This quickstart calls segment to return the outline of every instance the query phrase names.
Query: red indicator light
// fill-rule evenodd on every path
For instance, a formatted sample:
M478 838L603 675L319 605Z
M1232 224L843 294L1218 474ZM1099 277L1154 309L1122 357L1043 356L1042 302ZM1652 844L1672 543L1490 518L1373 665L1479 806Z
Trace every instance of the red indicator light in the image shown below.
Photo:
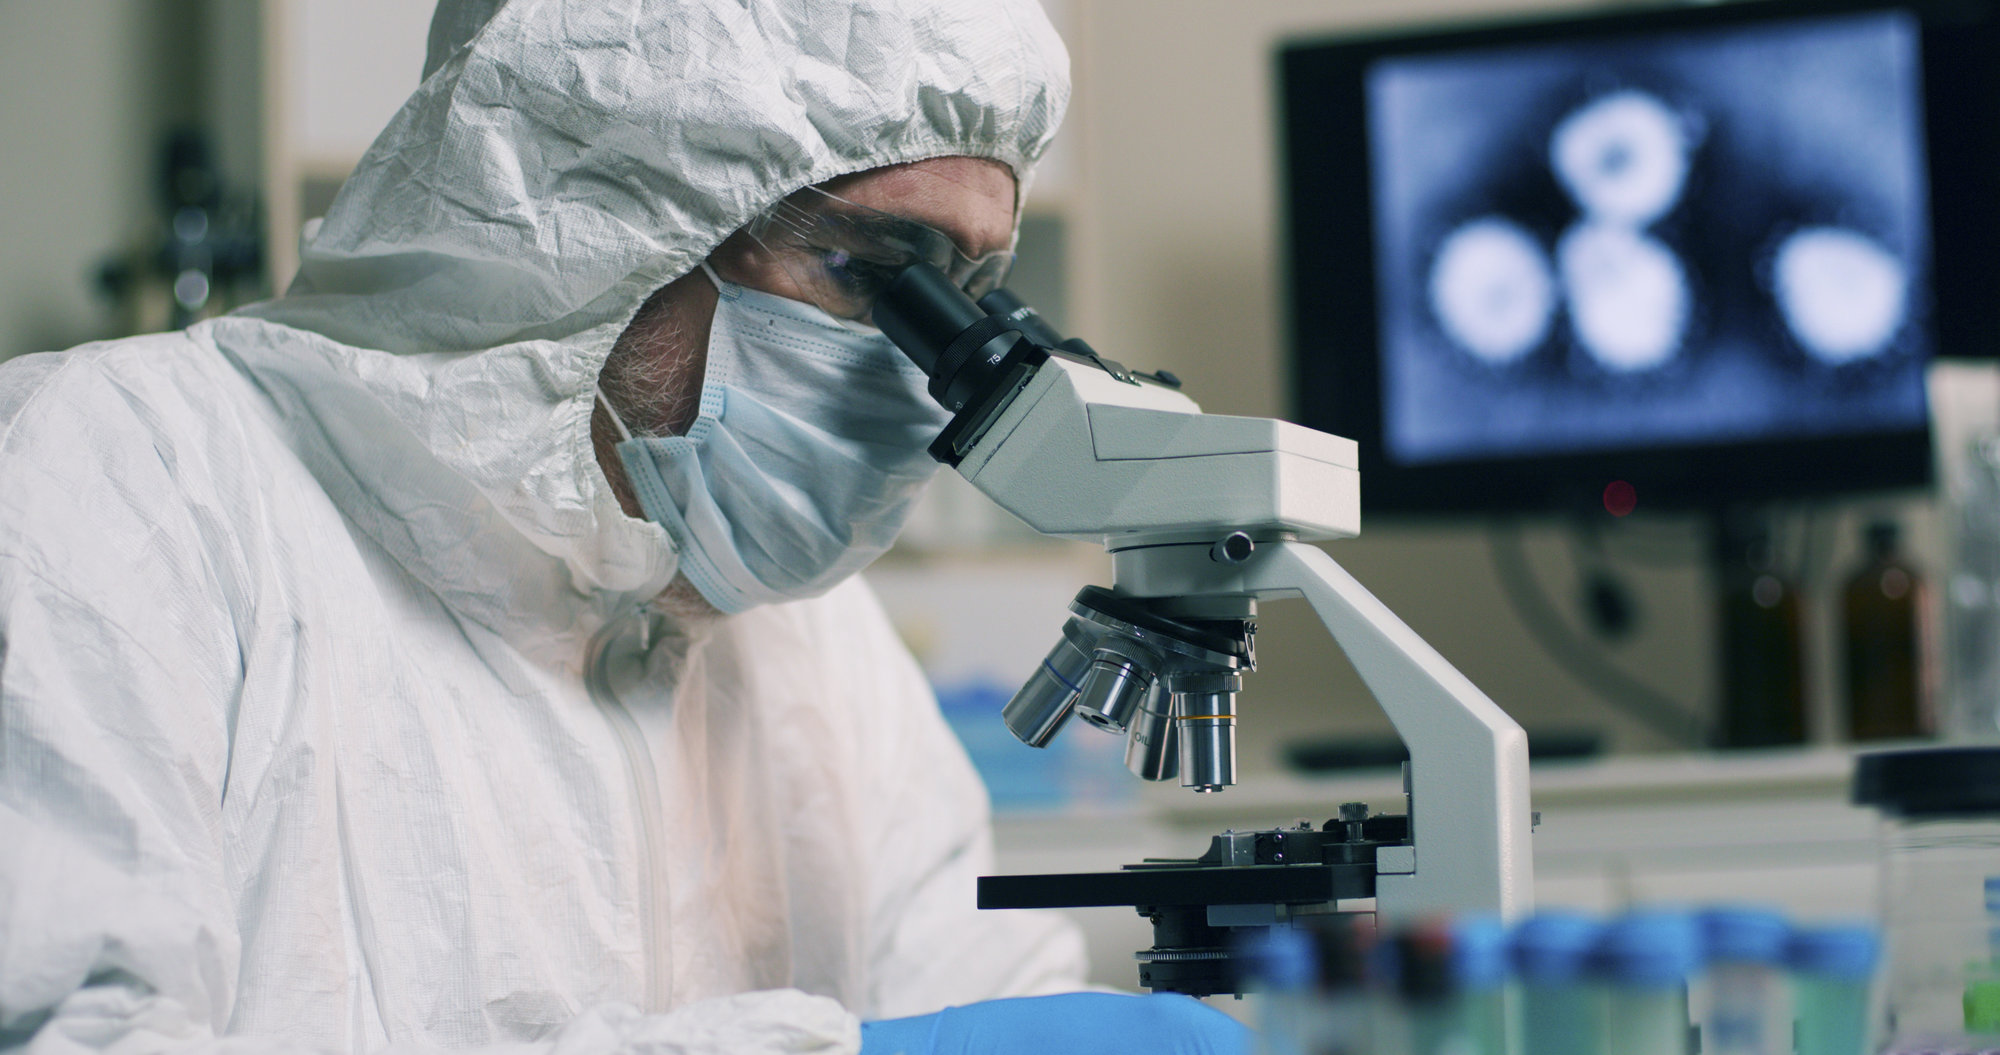
M1602 495L1605 510L1615 517L1624 517L1633 512L1637 504L1636 490L1628 481L1616 480L1607 485Z

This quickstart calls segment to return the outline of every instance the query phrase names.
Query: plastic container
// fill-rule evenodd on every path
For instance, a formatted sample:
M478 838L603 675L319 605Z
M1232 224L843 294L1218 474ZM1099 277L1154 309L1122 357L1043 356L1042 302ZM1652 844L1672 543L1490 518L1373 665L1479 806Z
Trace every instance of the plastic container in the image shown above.
M1693 916L1674 912L1638 912L1619 918L1603 929L1593 955L1595 968L1605 984L1603 1051L1626 1055L1689 1055L1690 1043L1688 980L1702 965L1701 933Z
M1781 914L1756 907L1713 908L1699 917L1707 969L1704 985L1707 1009L1700 1027L1702 1055L1791 1055L1793 1042L1791 997L1786 984L1787 952L1791 929Z
M1854 800L1883 812L1880 863L1881 916L1887 963L1881 1035L1889 1051L1978 1050L2000 1048L2000 882L2000 746L1920 749L1864 755L1857 760Z
M1787 943L1786 961L1793 978L1797 1055L1862 1055L1869 1050L1869 1028L1871 985L1879 956L1879 941L1874 931L1863 926L1806 928L1794 932Z
M1592 954L1604 926L1584 916L1559 912L1544 912L1519 924L1512 938L1510 954L1520 986L1523 1050L1534 1055L1600 1055L1605 1029L1604 995L1589 976ZM1621 1048L1616 1055L1627 1055Z

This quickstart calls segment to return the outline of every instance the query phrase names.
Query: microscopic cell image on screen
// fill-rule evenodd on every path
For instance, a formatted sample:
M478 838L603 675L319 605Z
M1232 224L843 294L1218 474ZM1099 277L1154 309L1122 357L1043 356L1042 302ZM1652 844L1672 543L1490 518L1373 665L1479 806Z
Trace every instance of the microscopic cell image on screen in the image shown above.
M1923 368L1934 349L1928 317L1929 242L1918 25L1899 11L1380 58L1366 72L1387 457L1406 465L1655 447L1817 438L1914 429L1924 422Z

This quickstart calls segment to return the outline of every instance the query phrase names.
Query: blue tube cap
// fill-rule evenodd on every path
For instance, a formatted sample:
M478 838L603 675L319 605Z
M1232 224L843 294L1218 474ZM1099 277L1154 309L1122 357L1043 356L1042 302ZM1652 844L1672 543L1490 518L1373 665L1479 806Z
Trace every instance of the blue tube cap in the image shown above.
M1510 952L1515 968L1524 979L1533 982L1564 982L1580 978L1587 969L1591 951L1602 928L1598 922L1582 915L1564 912L1542 912L1520 923L1512 935Z
M1288 927L1270 927L1258 936L1246 940L1243 950L1253 977L1273 991L1284 992L1304 990L1314 985L1318 973L1315 949L1307 936Z
M1784 962L1791 929L1785 918L1777 911L1749 906L1732 906L1712 909L1702 913L1699 919L1705 958L1711 962L1777 965Z
M1872 977L1879 957L1880 941L1876 931L1867 925L1841 925L1796 929L1787 945L1787 962L1794 971L1842 980L1865 981Z
M1506 982L1508 969L1508 948L1506 927L1498 917L1483 915L1469 915L1457 919L1451 926L1451 966L1455 981L1464 989L1487 989L1499 987Z
M1702 958L1701 930L1692 914L1662 911L1645 911L1628 914L1605 926L1593 953L1593 962L1600 975L1615 984L1651 987L1681 984L1700 967Z

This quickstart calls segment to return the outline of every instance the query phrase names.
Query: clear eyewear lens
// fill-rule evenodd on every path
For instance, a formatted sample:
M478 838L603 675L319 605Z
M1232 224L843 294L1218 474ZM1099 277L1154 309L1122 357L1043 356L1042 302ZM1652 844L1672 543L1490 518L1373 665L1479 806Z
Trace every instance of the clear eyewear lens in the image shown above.
M903 268L920 261L937 268L975 300L1000 287L1010 270L1015 256L1004 250L973 258L966 256L949 236L919 222L854 203L817 188L808 188L771 208L751 225L751 234L789 275L807 299L836 317L863 321L871 315L874 299Z

